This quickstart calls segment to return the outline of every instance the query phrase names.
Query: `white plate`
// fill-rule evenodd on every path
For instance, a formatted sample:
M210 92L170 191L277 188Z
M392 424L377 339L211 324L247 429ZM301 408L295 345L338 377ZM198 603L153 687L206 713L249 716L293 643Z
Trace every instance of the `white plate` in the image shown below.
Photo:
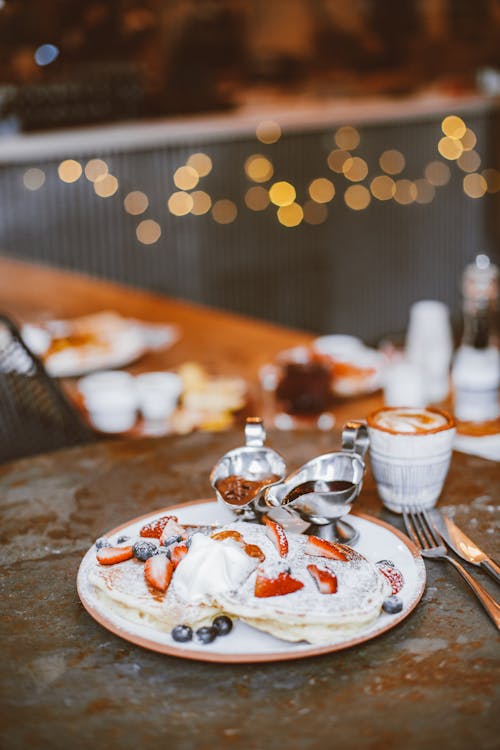
M44 362L47 373L53 377L78 377L98 370L125 367L138 359L150 350L166 349L174 344L179 338L179 330L176 325L151 324L136 320L123 318L114 312L87 316L93 327L91 331L97 337L97 345L87 345L79 347L68 347L47 357ZM53 336L63 336L71 334L71 327L78 319L71 321L50 321L45 324L45 328L29 325L23 326L22 335L25 342L32 351L43 358L44 354L48 349ZM102 315L102 325L96 322ZM105 344L101 350L99 343Z
M371 516L352 513L348 521L360 531L360 541L354 547L373 562L383 559L390 559L402 573L405 581L403 589L397 594L403 599L403 611L394 616L383 612L375 622L352 638L326 646L315 646L305 643L290 643L259 631L237 620L230 635L218 638L210 645L200 645L193 642L187 647L175 642L169 634L157 631L149 627L135 624L118 615L98 599L87 580L87 568L95 559L95 546L91 548L82 560L77 579L78 594L84 606L92 617L110 631L131 642L159 652L190 659L220 662L267 662L301 658L332 652L363 643L395 626L407 617L418 603L424 591L426 576L424 563L416 547L401 532ZM167 513L175 512L181 523L227 523L235 520L230 510L214 501L202 500L169 507L133 520L105 534L112 542L120 534L137 535L142 525Z

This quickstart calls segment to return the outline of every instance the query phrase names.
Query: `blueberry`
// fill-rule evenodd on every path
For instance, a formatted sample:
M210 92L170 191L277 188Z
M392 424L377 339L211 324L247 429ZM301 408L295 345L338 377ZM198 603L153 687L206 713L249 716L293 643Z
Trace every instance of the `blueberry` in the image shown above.
M108 538L104 537L100 537L102 538L97 539L95 543L96 549L100 549L104 547L112 547L111 543Z
M174 535L167 538L162 542L162 546L167 547L168 547L173 544L182 540L182 538L183 537Z
M133 545L133 552L135 557L141 561L145 561L151 557L157 554L158 550L156 545L152 542L144 540L140 540Z
M398 613L402 610L403 606L402 600L397 595L392 595L385 599L382 605L383 610L389 614L394 614Z
M232 621L229 617L221 615L217 617L213 620L212 627L217 631L217 635L226 635L230 633L232 629L233 625Z
M181 642L187 642L191 640L193 635L191 627L184 625L178 625L172 629L171 634L174 641Z
M117 543L119 544L129 540L130 538L129 536L123 535L119 537L118 536Z
M385 560L381 560L377 561L376 565L378 566L382 566L395 567L395 563L390 560L389 560L383 559Z
M196 637L201 643L208 644L214 641L218 634L217 629L212 626L204 626L199 628L196 632Z

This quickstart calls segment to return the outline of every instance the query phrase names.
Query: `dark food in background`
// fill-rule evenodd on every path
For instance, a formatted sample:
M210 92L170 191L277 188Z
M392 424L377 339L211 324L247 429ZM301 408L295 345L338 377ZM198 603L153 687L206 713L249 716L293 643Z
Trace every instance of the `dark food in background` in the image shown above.
M282 375L277 385L276 396L285 411L291 414L304 415L311 415L318 414L328 409L332 403L331 380L331 372L329 366L319 361L314 360L307 362L290 362L283 365L282 370Z

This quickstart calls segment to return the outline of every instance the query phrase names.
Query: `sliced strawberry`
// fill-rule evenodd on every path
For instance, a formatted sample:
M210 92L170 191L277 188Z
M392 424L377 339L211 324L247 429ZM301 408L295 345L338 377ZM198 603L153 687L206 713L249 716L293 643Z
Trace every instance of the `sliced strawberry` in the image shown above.
M379 570L386 578L390 583L393 595L397 594L404 586L404 579L402 574L397 568L385 561L375 563Z
M175 569L179 563L188 552L188 547L184 544L178 544L170 548L170 557L173 564Z
M345 562L349 559L341 546L315 536L309 536L304 549L305 554L327 558Z
M121 547L103 547L98 550L96 554L96 557L99 563L103 565L111 565L133 558L133 546L123 546Z
M227 530L223 531L217 532L211 535L211 538L217 541L222 541L229 538L239 543L243 542L243 537L239 532L232 530Z
M246 554L250 557L255 558L262 562L266 559L265 555L259 546L251 544L244 544L243 548Z
M168 520L163 529L160 536L160 545L169 538L181 536L186 537L187 533L185 527L178 523L176 519L173 517Z
M267 516L264 516L264 522L266 526L266 533L276 547L278 552L281 557L285 557L288 553L288 540L284 528L279 524L271 519Z
M314 580L321 594L332 594L337 592L337 577L333 572L323 568L321 568L313 564L309 564L307 569Z
M160 538L163 530L167 524L169 520L173 519L176 523L178 519L176 516L166 515L156 520L144 525L141 529L139 533L141 537L155 538L158 539Z
M303 583L293 578L288 571L283 571L272 578L267 577L262 571L258 571L255 584L254 594L256 597L263 598L284 595L288 594L303 588Z
M166 591L170 583L174 569L174 564L169 560L165 554L158 554L146 560L144 567L144 573L146 581L153 587L161 591Z

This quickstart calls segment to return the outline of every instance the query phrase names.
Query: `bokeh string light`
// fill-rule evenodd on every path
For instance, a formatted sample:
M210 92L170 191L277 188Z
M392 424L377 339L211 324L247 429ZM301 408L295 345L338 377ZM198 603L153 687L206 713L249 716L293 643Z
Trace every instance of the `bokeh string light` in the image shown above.
M246 191L245 196L245 203L250 210L257 211L261 211L266 209L270 203L269 193L263 186L253 186Z
M293 201L292 203L280 206L277 212L278 222L285 227L297 227L302 221L304 216L302 207Z
M167 204L170 213L176 216L184 216L190 213L193 207L194 203L192 196L188 193L184 191L176 191L169 198Z
M220 224L230 224L237 218L237 208L233 201L226 199L220 199L212 206L212 216L215 221Z
M212 159L207 154L200 152L192 154L187 160L186 165L187 166L195 170L200 178L207 176L212 170L213 166Z
M436 140L436 148L439 158L430 159L420 175L408 175L405 154L391 147L379 154L378 163L382 173L372 175L366 159L351 153L361 145L361 135L355 127L348 125L337 128L332 136L335 146L326 156L326 165L344 181L344 187L322 175L309 178L304 187L279 178L283 165L261 153L253 153L244 160L243 168L247 179L255 184L246 188L242 197L246 208L253 212L263 212L273 207L278 224L291 229L303 223L314 226L324 223L329 217L328 205L339 191L346 206L355 212L367 209L373 198L381 202L391 202L403 207L414 204L427 205L435 199L438 189L447 185L452 178L452 166L455 161L465 197L473 199L500 192L500 171L490 167L480 170L482 163L481 155L477 148L477 136L461 117L448 114L441 122L441 131ZM200 180L213 172L213 160L206 152L194 152L170 176L176 189L167 199L167 210L175 217L208 215L217 225L230 225L237 219L238 209L234 200L223 198L214 202L208 191L199 188ZM84 173L99 198L110 198L120 190L120 183L117 177L110 173L108 164L104 159L96 157L88 160L83 167L77 159L66 159L57 166L58 177L64 184L76 183ZM143 215L151 205L145 192L132 190L123 197L123 209L131 216ZM146 218L136 226L137 241L148 246L157 242L162 233L160 224L153 219ZM282 131L278 123L269 120L258 122L255 139L270 147L281 139ZM27 190L35 192L44 185L47 177L44 170L31 166L22 174L22 182Z
M275 183L270 187L269 192L270 201L277 206L283 207L290 205L295 201L296 195L295 187L286 181L280 181Z
M146 194L141 191L132 191L127 194L124 200L124 207L127 213L134 215L139 215L145 212L149 205L149 200Z
M94 182L102 179L108 174L109 170L107 163L101 159L96 158L88 161L84 168L84 173L86 177L89 181Z
M380 201L385 201L393 198L396 190L396 186L394 180L387 175L378 175L370 182L370 189L373 196Z
M81 176L83 172L82 166L78 161L71 159L67 159L60 163L58 167L58 175L61 181L67 183L72 183L77 181Z
M194 215L199 216L206 214L210 209L212 205L212 201L210 196L206 191L198 190L191 193L191 197L193 204L190 212Z
M272 177L274 173L274 167L269 159L259 154L255 154L247 158L244 166L247 177L251 180L255 182L261 183L269 181Z
M317 178L310 183L308 189L309 194L313 201L317 203L327 203L331 201L335 194L335 188L333 183L329 180L325 178Z
M93 183L94 192L101 198L108 198L113 196L118 191L119 185L119 181L114 175L107 173L107 174L96 180Z
M404 169L406 163L404 155L399 151L394 149L389 149L382 153L379 159L380 168L387 174L394 175L401 173Z
M304 222L313 226L323 224L328 217L328 207L323 203L318 203L313 200L306 201L303 207Z
M360 135L357 129L351 126L342 126L335 132L334 139L335 143L339 149L348 150L353 150L357 148L360 142Z
M150 245L155 243L160 239L161 233L161 227L155 220L147 219L140 222L136 228L136 235L139 242L146 245Z
M41 188L45 182L46 177L44 171L38 168L30 168L23 174L23 183L26 188L31 191L35 191Z
M187 165L178 168L175 172L173 178L174 183L177 188L184 191L191 190L198 185L199 179L199 173L192 167Z
M277 142L281 136L281 126L275 121L271 120L267 120L259 123L256 128L256 136L259 141L265 144L272 144Z

